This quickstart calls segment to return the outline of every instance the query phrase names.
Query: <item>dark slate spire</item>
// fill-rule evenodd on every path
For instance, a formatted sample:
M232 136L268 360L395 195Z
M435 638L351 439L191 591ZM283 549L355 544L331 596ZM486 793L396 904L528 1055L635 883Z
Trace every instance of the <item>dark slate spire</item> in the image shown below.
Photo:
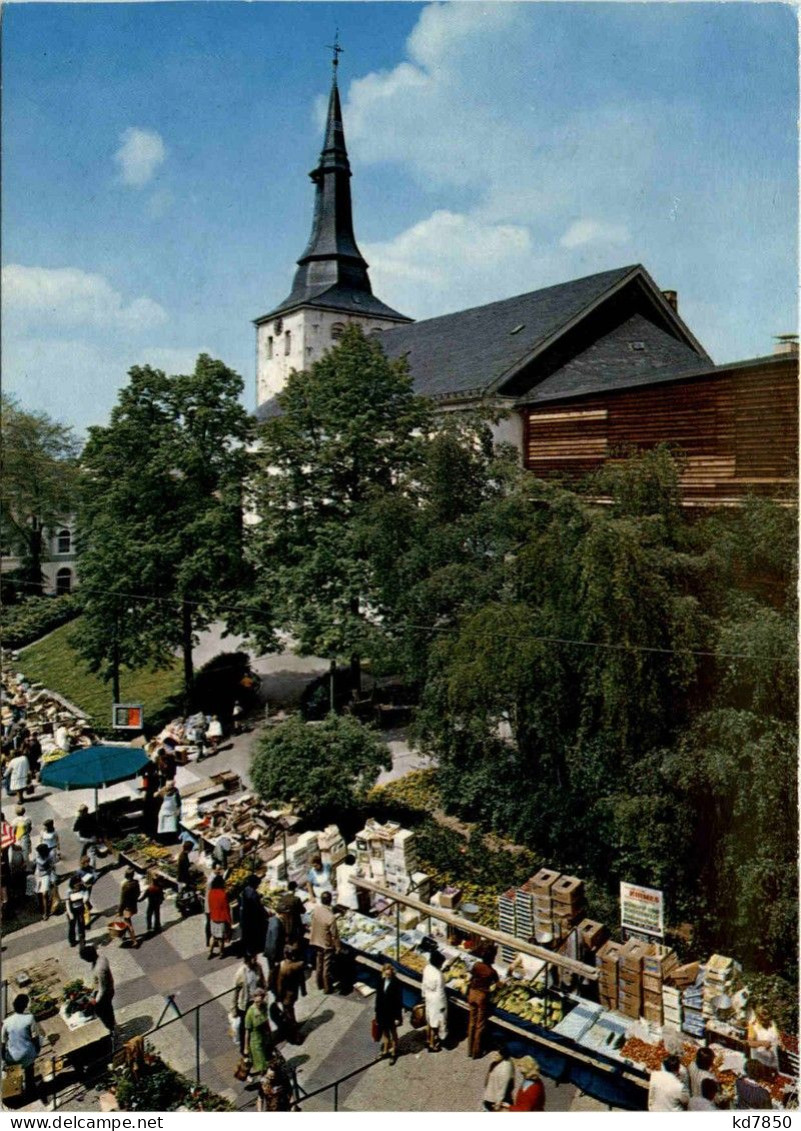
M299 261L290 295L280 305L257 322L302 305L313 305L404 321L411 321L373 296L366 263L359 250L354 236L350 187L351 171L346 148L337 80L338 55L342 49L335 40L333 77L328 107L324 143L318 165L309 175L315 185L315 202L311 236Z

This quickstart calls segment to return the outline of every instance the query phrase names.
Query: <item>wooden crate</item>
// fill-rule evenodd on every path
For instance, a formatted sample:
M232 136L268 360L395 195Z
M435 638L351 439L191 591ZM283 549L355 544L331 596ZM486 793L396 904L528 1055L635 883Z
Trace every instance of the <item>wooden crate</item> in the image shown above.
M578 928L579 935L584 945L593 950L597 950L608 938L608 931L604 924L585 918L578 923Z
M638 939L629 939L623 946L620 956L620 963L621 969L640 975L642 972L642 966L643 958L651 953L651 944L642 941Z
M545 894L550 892L553 885L560 877L559 873L550 869L542 868L527 882L535 893Z

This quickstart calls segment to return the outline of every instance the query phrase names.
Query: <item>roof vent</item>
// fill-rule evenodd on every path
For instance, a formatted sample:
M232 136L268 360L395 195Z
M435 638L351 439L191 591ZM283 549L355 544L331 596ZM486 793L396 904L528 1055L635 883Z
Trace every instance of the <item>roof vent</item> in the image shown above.
M631 341L629 344L632 351L638 352L645 351L646 347L645 342L640 340L635 341Z
M678 298L677 291L669 289L661 292L667 302L675 312L678 312Z
M510 331L510 334L513 335L518 333L524 329L525 324L519 324Z
M775 344L774 349L774 355L798 355L799 351L799 334L789 333L789 334L774 335Z

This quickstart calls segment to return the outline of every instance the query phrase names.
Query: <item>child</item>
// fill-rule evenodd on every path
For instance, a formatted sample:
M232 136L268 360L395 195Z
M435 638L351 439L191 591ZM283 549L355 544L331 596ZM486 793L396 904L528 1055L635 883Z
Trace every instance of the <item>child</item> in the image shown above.
M59 837L55 829L53 819L48 819L44 821L40 842L48 847L54 867L60 862L60 842Z
M80 875L76 874L70 878L69 889L65 903L65 909L68 925L68 937L69 945L73 947L78 944L83 948L86 940L86 919L87 897Z
M161 922L160 917L161 907L164 900L164 890L160 880L154 872L149 872L148 877L148 884L145 890L146 902L146 928L148 932L161 933Z

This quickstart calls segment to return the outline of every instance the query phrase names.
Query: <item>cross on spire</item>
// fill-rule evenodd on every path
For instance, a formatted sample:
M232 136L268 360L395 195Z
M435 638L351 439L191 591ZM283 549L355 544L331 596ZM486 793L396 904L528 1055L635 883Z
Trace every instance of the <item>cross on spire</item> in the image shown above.
M333 61L332 59L334 77L336 77L337 71L339 64L339 56L344 50L339 44L338 33L338 29L336 29L334 41L333 45L328 45L329 49L333 51Z

